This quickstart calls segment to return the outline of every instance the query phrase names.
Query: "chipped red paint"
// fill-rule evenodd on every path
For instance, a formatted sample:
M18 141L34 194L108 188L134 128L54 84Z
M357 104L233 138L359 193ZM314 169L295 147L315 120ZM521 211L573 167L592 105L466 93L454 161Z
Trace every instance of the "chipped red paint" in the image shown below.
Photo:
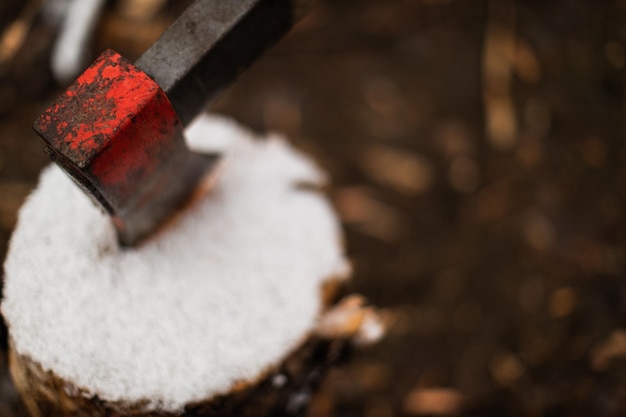
M176 134L178 118L165 94L152 79L114 51L108 49L84 72L54 104L43 113L35 123L35 129L52 149L79 168L89 171L97 182L107 187L120 187L120 191L126 191L129 176L140 177L147 174L158 165L159 155L170 153L176 144L172 139Z
M196 179L189 176L199 176L199 170L185 176L181 169L194 161L184 143L181 124L167 96L150 77L112 50L107 50L76 80L62 96L39 117L33 126L47 144L46 151L81 185L89 191L111 215L123 241L130 244L152 227L152 223L165 215L163 207L170 206L183 198L184 190Z

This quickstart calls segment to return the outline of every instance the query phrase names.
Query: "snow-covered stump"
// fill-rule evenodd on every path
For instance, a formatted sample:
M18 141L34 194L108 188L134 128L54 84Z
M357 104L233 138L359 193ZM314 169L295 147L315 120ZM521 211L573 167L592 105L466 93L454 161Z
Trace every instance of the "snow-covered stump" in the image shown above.
M349 296L335 303L337 290L351 272L343 253L341 233L335 214L320 190L326 180L318 168L279 137L257 138L226 120L204 116L186 132L192 148L205 151L221 151L225 156L220 169L207 180L206 186L182 212L138 248L120 249L110 220L55 166L45 169L38 187L22 207L5 264L5 284L2 311L9 328L11 373L32 416L98 416L265 415L299 412L326 370L350 344L373 341L382 335L382 323L376 311L365 306L360 296Z

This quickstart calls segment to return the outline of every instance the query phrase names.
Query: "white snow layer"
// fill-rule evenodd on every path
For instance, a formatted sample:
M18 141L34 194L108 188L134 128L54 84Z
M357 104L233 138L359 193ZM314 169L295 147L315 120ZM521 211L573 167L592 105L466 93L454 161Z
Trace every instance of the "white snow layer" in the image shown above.
M206 115L186 131L192 147L227 151L215 188L164 231L136 249L120 249L110 221L57 166L48 167L41 176L40 183L21 210L5 264L5 284L2 308L15 348L60 377L105 400L132 402L148 400L150 408L178 411L186 404L226 392L238 381L256 379L302 342L313 328L321 308L320 286L324 280L349 273L342 249L340 227L331 206L320 193L296 187L302 183L322 184L325 178L318 168L276 135L259 140L229 121Z

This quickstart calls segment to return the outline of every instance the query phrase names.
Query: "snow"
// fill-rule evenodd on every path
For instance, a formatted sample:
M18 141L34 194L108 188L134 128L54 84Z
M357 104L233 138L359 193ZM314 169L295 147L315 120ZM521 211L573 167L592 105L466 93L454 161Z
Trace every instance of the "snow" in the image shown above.
M142 246L128 249L119 248L112 224L58 167L50 165L42 174L39 185L22 207L5 264L5 284L2 308L16 350L67 381L104 400L132 403L148 399L149 409L178 412L185 404L225 393L239 381L257 379L299 345L313 329L322 307L321 286L326 279L348 275L349 268L341 244L341 231L332 208L322 194L300 184L322 185L326 178L314 163L274 135L258 139L229 120L204 115L186 132L191 147L205 151L220 150L226 153L213 189Z

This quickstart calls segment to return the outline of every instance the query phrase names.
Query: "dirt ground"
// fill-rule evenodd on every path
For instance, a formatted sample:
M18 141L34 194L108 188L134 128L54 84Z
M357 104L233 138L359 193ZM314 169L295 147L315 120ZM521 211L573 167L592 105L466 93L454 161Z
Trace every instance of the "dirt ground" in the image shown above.
M351 288L388 311L393 320L387 336L379 345L355 353L350 361L331 372L308 411L310 416L358 416L375 417L425 415L496 416L626 416L626 189L625 90L626 1L564 0L327 0L253 67L214 105L214 110L232 117L258 131L282 131L299 147L312 154L331 174L330 194L345 224L347 249L356 271ZM17 211L47 161L40 142L30 128L35 117L63 87L52 82L48 62L55 29L38 17L12 60L0 66L0 259L4 256ZM93 52L109 46L135 59L183 7L176 1L155 18L140 24L128 23L111 1L95 35ZM1 353L0 416L25 415L7 376ZM0 1L0 30L13 22L26 1Z

